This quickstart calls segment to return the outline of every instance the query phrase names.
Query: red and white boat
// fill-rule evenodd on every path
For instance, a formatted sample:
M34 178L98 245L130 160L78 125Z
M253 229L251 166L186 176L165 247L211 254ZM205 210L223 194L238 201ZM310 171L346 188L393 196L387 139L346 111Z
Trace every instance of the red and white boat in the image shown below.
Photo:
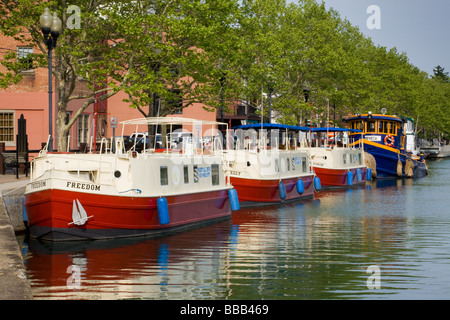
M308 141L303 140L299 149L307 151L310 159L311 165L314 171L319 178L324 189L337 188L345 188L353 186L364 185L366 181L367 177L371 178L371 173L367 174L368 169L365 164L364 159L364 152L362 148L355 147L350 147L345 143L341 143L344 139L344 133L353 129L335 128L312 128L311 132L318 134L318 139L315 139L315 147L311 147L311 139ZM333 144L329 144L326 140L322 142L321 135L326 132L328 137L333 136ZM339 136L339 143L335 144L334 141Z
M235 145L226 149L224 159L225 163L224 168L229 176L233 186L237 191L241 206L280 203L291 200L298 200L313 197L315 189L320 190L320 181L310 169L307 151L291 148L280 138L280 134L286 129L284 125L263 123L264 124L252 124L235 127L234 138L230 143Z
M130 150L125 150L123 139L117 139L115 145L115 152L103 152L103 144L100 152L85 154L48 152L44 149L33 161L31 167L31 181L26 185L25 204L31 237L55 241L116 238L140 236L168 232L218 219L230 217L232 209L238 210L239 204L236 193L223 173L223 151L204 153L202 149L197 149L192 140L182 143L180 149L174 150L168 148L161 150L149 148L144 144L143 151L137 152L134 145ZM147 130L150 125L178 126L188 130L202 132L207 124L215 131L219 123L182 118L149 118L126 121L122 125Z

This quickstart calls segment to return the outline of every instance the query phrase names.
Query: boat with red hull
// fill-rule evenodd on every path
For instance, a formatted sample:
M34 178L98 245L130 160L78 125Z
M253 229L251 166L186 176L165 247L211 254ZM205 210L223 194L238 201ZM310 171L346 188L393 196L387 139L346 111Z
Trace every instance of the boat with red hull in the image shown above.
M278 180L279 179L271 180L259 180L231 177L232 184L237 191L241 202L245 206L245 201L255 203L274 203L286 201L295 200L311 197L314 195L314 182L313 180L314 176L310 175L311 176L289 178ZM299 194L297 187L298 180L301 179L303 184L303 192ZM284 184L285 194L283 197L283 191L280 192L280 183Z
M364 185L366 181L367 173L367 168L363 167L354 169L332 169L328 168L314 167L314 170L316 174L321 180L322 185L324 189L331 188L346 188L352 186Z
M237 195L222 169L222 150L206 154L193 148L194 144L183 144L179 150L164 149L159 152L144 147L142 152L124 149L123 140L117 140L115 152L82 154L41 152L33 161L31 168L31 180L26 187L25 198L25 205L31 237L54 241L119 238L162 234L230 217L232 209L239 210ZM155 119L150 118L130 121L124 124L147 126L157 124L190 126L198 128L199 121L187 119L171 118ZM207 122L214 127L217 123Z
M307 151L310 159L311 165L314 171L319 178L324 189L339 188L346 188L354 186L364 185L368 176L371 180L371 171L366 167L364 159L364 150L357 145L350 147L348 137L344 138L344 134L351 132L356 132L360 130L340 128L312 128L309 134L313 133L317 135L316 143L315 147L308 146L306 141L302 142L303 146L299 149ZM333 139L329 144L328 137L322 141L322 134L327 133L327 136L332 135Z
M225 164L224 168L230 176L231 183L239 195L239 200L242 206L251 206L263 204L271 204L310 198L314 196L315 190L320 190L320 180L310 169L307 152L290 147L287 141L286 128L290 126L275 124L265 123L261 124L252 124L235 127L234 138L234 146L225 150Z

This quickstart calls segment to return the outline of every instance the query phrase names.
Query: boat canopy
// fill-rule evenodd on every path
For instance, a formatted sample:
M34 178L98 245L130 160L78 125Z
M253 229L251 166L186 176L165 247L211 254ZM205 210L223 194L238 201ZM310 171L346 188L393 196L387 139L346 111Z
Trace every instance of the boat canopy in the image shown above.
M311 131L314 132L351 132L355 133L362 132L362 130L345 128L324 127L323 127L319 128L312 128Z
M141 118L128 120L120 122L121 124L125 125L159 125L164 124L169 125L190 124L194 125L200 123L207 125L229 125L226 123L221 122L206 120L201 120L189 118L179 117L149 117L145 118Z
M251 129L249 128L258 129L282 129L302 131L309 132L309 131L316 132L363 132L357 129L339 128L330 127L314 128L300 126L296 126L279 124L267 123L261 124L251 124L236 126L231 129Z
M360 114L356 115L353 115L346 118L345 121L358 120L384 120L393 121L402 122L402 119L401 119L397 116L384 115L380 114L364 114L358 115Z
M276 129L293 130L310 131L310 128L308 127L295 126L272 123L256 123L254 124L249 124L237 126L236 126L231 129L252 129L250 128L257 129Z

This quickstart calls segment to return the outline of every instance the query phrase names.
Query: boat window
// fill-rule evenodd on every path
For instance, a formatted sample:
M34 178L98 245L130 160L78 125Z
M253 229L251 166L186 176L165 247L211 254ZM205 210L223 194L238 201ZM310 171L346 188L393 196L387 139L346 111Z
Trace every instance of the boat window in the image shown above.
M184 173L184 182L185 184L189 183L189 170L187 165L184 165L184 169L183 167Z
M212 181L212 185L219 185L219 165L217 164L212 164L211 167L211 173Z
M198 166L196 165L194 165L193 170L194 183L198 183L199 181L199 177Z
M303 172L307 172L307 162L306 157L302 157L302 168Z
M374 121L367 121L367 127L366 132L369 133L375 133L376 131L376 122Z
M396 134L396 123L394 122L390 122L390 128L389 133L392 134Z
M388 123L385 121L381 121L380 119L379 124L378 132L381 133L388 133Z
M275 172L279 172L279 163L278 159L275 159Z
M346 161L347 159L346 154L343 154L343 163L346 164L347 162Z
M290 171L290 160L291 159L287 158L287 170Z
M364 131L364 124L360 121L352 121L350 125L350 128L353 129L360 130ZM352 134L354 134L353 132Z
M168 170L167 166L161 166L160 169L160 181L161 185L168 185Z

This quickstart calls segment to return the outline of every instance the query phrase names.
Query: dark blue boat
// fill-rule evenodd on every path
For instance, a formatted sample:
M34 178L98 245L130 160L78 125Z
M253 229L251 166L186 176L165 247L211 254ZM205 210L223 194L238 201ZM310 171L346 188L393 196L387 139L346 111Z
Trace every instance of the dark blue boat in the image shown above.
M362 133L350 133L353 140L353 145L362 145L365 151L374 156L376 163L377 178L391 178L398 177L417 178L422 177L428 174L428 170L423 155L416 155L406 150L406 137L404 129L404 121L399 117L394 115L376 114L369 113L353 115L345 119L350 129L361 129Z

